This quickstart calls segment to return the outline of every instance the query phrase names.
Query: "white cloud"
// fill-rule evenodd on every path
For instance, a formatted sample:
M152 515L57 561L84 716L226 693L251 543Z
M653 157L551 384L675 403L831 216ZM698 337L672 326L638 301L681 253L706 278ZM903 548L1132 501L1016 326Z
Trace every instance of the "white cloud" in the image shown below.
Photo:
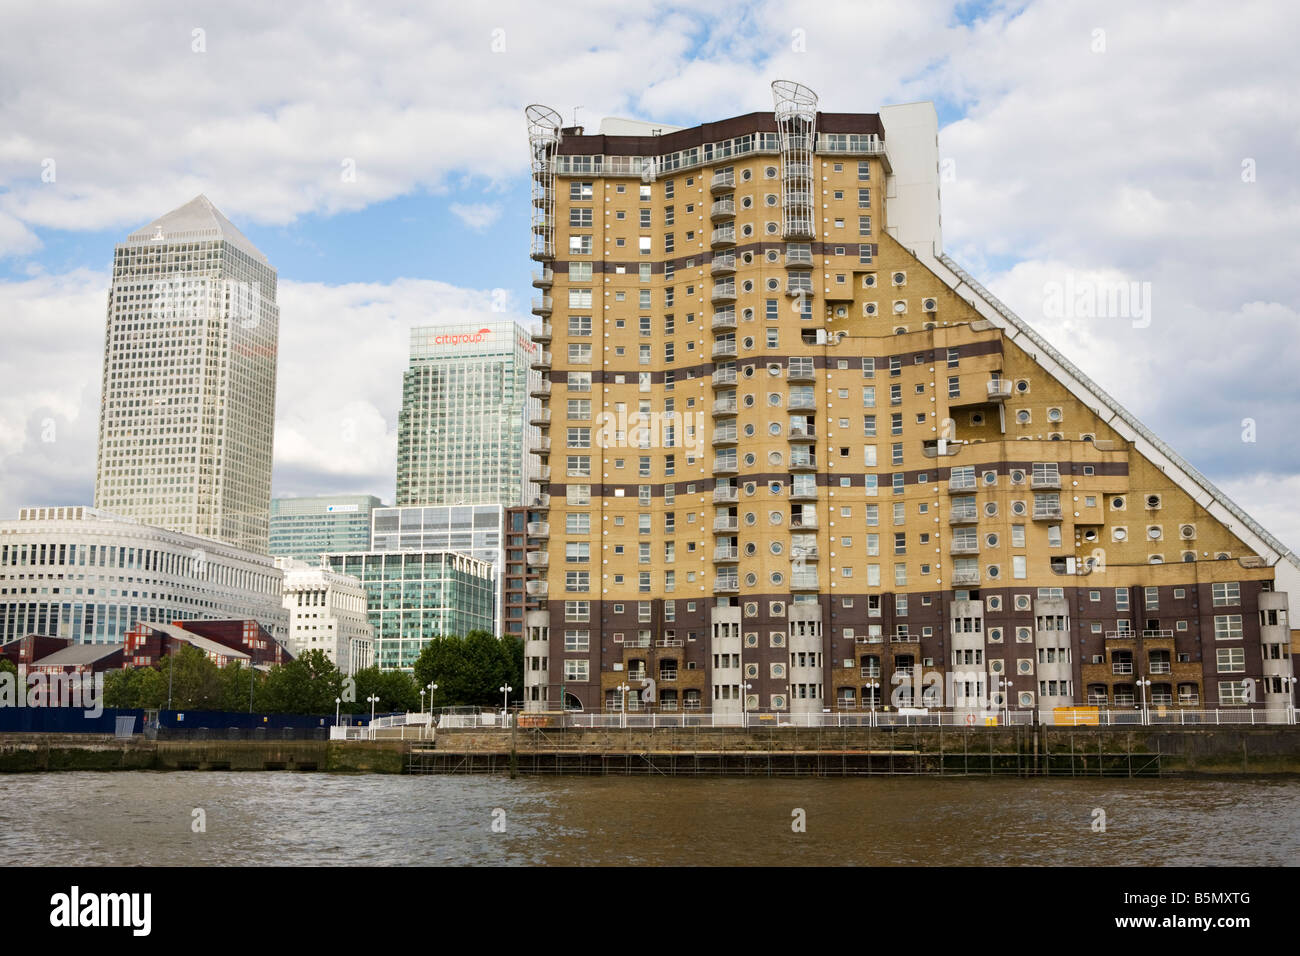
M450 211L472 229L482 231L498 220L502 212L501 206L494 204L473 204L451 203Z

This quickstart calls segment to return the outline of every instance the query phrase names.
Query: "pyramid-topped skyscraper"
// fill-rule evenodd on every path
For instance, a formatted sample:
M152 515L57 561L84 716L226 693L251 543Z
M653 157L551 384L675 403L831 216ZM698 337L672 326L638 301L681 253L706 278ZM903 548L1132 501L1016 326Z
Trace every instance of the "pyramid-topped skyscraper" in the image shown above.
M153 525L219 540L257 553L267 552L278 334L277 277L265 256L204 196L199 196L134 232L116 246L107 318L95 506Z

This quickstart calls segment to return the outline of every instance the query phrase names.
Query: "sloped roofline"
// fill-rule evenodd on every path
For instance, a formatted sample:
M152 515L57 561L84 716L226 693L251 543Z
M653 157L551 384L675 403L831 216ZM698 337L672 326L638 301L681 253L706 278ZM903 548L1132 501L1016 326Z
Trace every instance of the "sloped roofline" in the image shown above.
M1011 334L1012 341L1022 338L1028 342L1016 342L1027 351L1050 371L1077 397L1089 405L1109 426L1122 435L1168 475L1208 512L1226 524L1271 566L1286 560L1295 570L1300 570L1300 558L1250 516L1238 505L1056 349L947 254L939 253L937 257L928 257L932 270L955 292L972 303L981 314L996 326Z
M269 265L269 260L205 195L201 194L189 201L157 218L129 235L124 244L134 245L147 244L155 240L160 234L164 241L171 242L199 239L222 239L259 261Z

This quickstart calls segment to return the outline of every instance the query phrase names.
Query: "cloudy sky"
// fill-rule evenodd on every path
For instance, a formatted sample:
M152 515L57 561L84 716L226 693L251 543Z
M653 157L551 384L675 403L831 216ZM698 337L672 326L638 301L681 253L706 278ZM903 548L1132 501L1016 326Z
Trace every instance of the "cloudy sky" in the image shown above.
M281 327L274 493L370 492L392 500L401 371L411 325L486 319L494 307L528 323L528 167L522 108L539 101L594 127L602 116L619 115L685 125L771 107L770 80L795 78L819 91L823 110L872 111L885 104L932 99L940 113L945 249L1291 547L1300 547L1300 445L1290 424L1300 409L1300 70L1292 46L1300 31L1300 5L1285 3L1117 3L769 2L680 6L647 0L617 9L595 2L457 4L440 13L426 3L129 2L6 4L0 16L0 519L25 505L91 502L108 272L114 241L202 191L265 252L280 274ZM1063 315L1047 306L1054 283L1125 279L1150 289L1150 323Z

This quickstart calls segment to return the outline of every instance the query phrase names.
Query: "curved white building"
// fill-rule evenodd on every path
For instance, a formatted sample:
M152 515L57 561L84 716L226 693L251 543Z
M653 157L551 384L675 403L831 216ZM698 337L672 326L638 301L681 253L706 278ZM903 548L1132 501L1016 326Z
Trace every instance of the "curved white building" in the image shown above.
M121 641L126 631L138 621L157 623L197 619L254 619L269 629L281 644L288 638L288 614L282 605L282 575L272 558L209 539L160 528L88 507L22 508L17 521L0 522L0 643L35 633L97 643Z

